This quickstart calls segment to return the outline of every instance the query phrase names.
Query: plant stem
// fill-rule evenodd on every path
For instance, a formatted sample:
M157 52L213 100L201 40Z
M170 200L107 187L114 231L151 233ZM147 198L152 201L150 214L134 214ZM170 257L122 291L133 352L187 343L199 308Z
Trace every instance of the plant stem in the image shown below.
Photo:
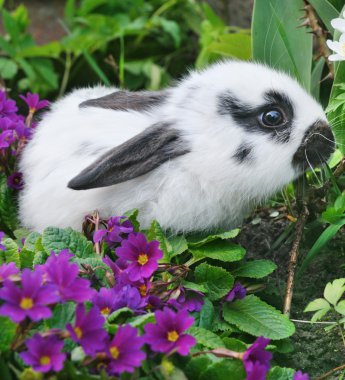
M334 322L328 321L322 321L314 322L306 320L290 319L292 321L297 323L314 324L322 324L333 325L339 323L335 321Z
M65 93L69 79L71 67L72 67L72 60L70 52L67 52L66 55L65 69L64 72L60 88L58 96L58 98L63 97L61 96Z
M326 378L333 374L335 372L339 371L343 369L345 369L345 364L344 364L340 366L339 366L335 368L334 368L328 372L321 376L316 379L317 380L321 380Z

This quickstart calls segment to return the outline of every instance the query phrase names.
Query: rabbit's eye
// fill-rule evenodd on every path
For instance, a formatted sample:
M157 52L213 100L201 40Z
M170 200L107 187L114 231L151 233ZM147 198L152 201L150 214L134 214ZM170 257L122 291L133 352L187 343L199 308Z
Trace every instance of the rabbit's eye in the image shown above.
M259 117L259 120L263 127L277 127L285 125L285 121L283 113L278 109L272 109L262 113Z

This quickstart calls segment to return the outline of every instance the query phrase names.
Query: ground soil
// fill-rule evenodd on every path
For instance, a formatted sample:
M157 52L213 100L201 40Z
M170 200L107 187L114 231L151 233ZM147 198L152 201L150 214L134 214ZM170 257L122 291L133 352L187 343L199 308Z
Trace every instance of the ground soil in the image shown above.
M261 210L246 222L238 239L240 244L247 249L247 257L256 259L263 258L273 260L279 268L270 277L266 285L266 289L261 296L277 307L282 308L287 274L287 266L289 259L289 251L291 247L291 239L277 249L272 250L272 246L290 223L282 214L275 218L269 217L273 210ZM313 380L336 367L345 363L345 348L338 330L334 329L330 332L325 332L324 325L317 324L301 323L296 322L296 332L291 339L294 346L294 351L288 354L282 354L277 357L278 365L300 369L309 373ZM295 283L291 314L291 319L304 320L310 320L312 314L302 312L311 300L321 297L326 283L337 278L345 277L344 265L345 261L345 231L340 231L335 239L331 241L318 257ZM305 256L315 237L307 230L312 231L307 224L305 236L300 252L300 260ZM331 380L339 379L340 372L327 378ZM259 223L253 225L253 219L258 218L262 219ZM334 320L334 316L329 316L330 320Z

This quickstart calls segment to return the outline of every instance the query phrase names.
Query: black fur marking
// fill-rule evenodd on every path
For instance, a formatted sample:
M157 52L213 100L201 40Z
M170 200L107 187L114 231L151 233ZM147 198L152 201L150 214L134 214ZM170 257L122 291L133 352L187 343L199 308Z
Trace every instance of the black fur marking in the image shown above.
M292 162L293 166L299 171L304 171L312 166L312 167L324 164L335 150L335 143L334 136L330 127L325 121L317 120L306 132L300 145L293 157Z
M289 141L294 114L293 106L291 100L285 95L275 91L269 91L264 94L265 102L261 105L255 107L244 102L243 102L233 95L230 91L226 91L226 92L218 96L218 101L217 110L220 115L232 117L236 122L239 125L250 133L269 134L277 143L285 143ZM260 115L265 112L277 108L283 111L286 121L282 127L265 127L260 124L259 119Z
M110 150L85 169L68 183L68 187L75 190L83 190L101 187L109 186L130 180L145 174L156 168L167 161L190 152L189 148L186 143L182 138L179 131L173 128L170 123L157 123L124 143Z
M253 148L252 146L246 143L244 143L240 145L233 156L233 157L238 163L242 164L242 163L251 161L252 157L251 153Z
M93 107L117 110L122 111L127 111L131 110L138 111L144 111L154 107L158 106L164 102L168 96L168 91L167 90L163 91L142 91L136 92L122 91L118 91L102 97L88 100L83 102L79 105L80 108Z

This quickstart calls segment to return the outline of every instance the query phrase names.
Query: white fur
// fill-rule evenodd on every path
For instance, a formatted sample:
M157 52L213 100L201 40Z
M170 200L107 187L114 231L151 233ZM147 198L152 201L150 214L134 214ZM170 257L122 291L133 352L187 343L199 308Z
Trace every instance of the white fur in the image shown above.
M77 107L82 101L112 93L117 89L99 87L76 90L55 103L39 124L33 138L25 149L19 169L24 173L25 187L20 196L20 215L23 225L40 232L47 226L73 227L80 230L84 216L97 209L103 218L122 214L128 209L139 208L142 227L148 227L152 219L157 219L162 226L177 231L205 230L233 226L240 222L252 205L275 193L298 175L292 165L292 157L300 144L305 132L317 119L326 120L323 110L293 79L286 75L258 64L239 62L220 62L201 72L193 72L172 89L169 102L145 112L123 112L92 107L84 108ZM174 128L181 131L191 148L191 152L173 159L145 175L117 185L89 190L77 191L67 188L67 183L108 150L124 142L159 121L174 121ZM227 90L231 91L242 101L254 106L264 103L263 95L266 91L275 90L285 93L293 102L295 115L292 135L288 143L283 144L272 141L268 135L250 134L230 119L217 113L217 95ZM252 142L254 159L253 164L245 163L240 164L231 158L242 141Z

